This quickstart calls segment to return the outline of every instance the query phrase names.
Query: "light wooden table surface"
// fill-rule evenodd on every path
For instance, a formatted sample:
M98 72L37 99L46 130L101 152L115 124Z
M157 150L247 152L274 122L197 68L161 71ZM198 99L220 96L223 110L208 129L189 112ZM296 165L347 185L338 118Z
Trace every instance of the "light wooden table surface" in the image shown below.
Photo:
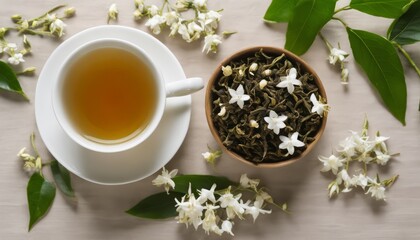
M420 114L418 110L420 87L420 78L408 67L406 73L408 93L407 126L403 126L388 113L370 86L364 74L354 61L353 56L349 56L350 83L346 91L339 81L339 72L326 62L328 53L323 43L318 38L310 50L303 57L317 72L323 81L332 108L324 136L313 151L301 161L286 167L275 169L258 169L238 162L224 155L215 170L206 165L200 154L207 150L207 144L215 148L216 144L207 126L204 111L204 91L194 94L191 122L187 137L178 152L168 165L168 169L178 168L181 173L213 174L226 176L236 181L243 172L254 178L260 178L277 200L288 202L292 215L287 215L276 209L271 215L262 215L254 225L251 221L240 221L234 227L237 239L420 239L419 221L420 217ZM49 214L27 234L28 213L26 195L26 186L28 178L21 169L21 163L15 154L24 146L29 146L28 138L31 132L37 132L34 113L35 90L38 74L34 77L21 77L21 84L32 101L28 103L6 93L0 92L0 239L197 239L210 239L217 238L178 224L175 220L155 221L136 219L123 212L146 196L159 190L150 184L155 175L138 182L121 186L103 186L91 183L73 176L73 184L79 200L78 206L74 208L58 193ZM383 175L400 174L400 178L387 194L387 203L376 202L361 193L344 195L332 200L327 197L326 188L331 179L320 173L321 164L317 159L318 154L328 155L338 142L348 136L348 130L359 131L365 114L369 117L372 130L380 130L383 135L392 137L388 143L391 151L402 153L384 170ZM178 39L170 39L164 34L158 37L178 58L188 76L200 76L207 80L219 62L226 57L243 48L258 45L282 47L285 41L286 25L267 25L261 20L270 1L240 0L228 0L222 1L208 0L211 9L224 9L222 18L221 29L239 31L221 44L219 54L206 56L201 53L201 43L188 44ZM58 4L66 3L77 8L77 16L67 21L67 29L65 39L85 29L106 23L107 9L111 3L116 2L121 13L117 24L148 31L143 23L134 22L132 16L134 8L133 1L114 0L69 1L35 0L0 0L0 26L10 26L9 16L16 13L29 17L34 17ZM384 35L391 21L387 19L375 18L353 11L347 11L342 15L352 27L378 33ZM46 38L32 37L33 55L26 58L25 66L36 66L39 73L47 59L60 42ZM345 30L337 23L328 23L323 33L334 43L340 42L343 49L350 50ZM420 53L418 44L406 48L420 65ZM45 159L50 156L39 137L37 142ZM403 63L407 68L407 62L402 58ZM225 235L223 239L231 239Z

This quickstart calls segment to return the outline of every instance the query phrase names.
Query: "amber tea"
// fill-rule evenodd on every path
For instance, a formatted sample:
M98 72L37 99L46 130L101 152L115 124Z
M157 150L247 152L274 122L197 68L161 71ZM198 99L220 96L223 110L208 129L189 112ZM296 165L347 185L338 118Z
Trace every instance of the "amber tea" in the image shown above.
M157 88L152 71L141 59L128 51L117 48L99 48L91 51L81 56L70 66L64 79L63 92L63 102L68 116L76 130L87 139L100 143L111 144L123 142L134 137L143 131L151 120L157 106Z

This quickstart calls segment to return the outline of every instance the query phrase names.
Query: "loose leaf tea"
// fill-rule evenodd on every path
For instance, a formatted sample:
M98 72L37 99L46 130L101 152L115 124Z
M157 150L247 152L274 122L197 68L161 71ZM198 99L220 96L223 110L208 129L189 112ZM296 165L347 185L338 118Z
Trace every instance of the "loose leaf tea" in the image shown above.
M227 149L236 153L245 159L254 163L269 163L283 161L299 155L306 149L308 144L314 141L315 136L321 128L324 113L320 115L313 109L314 105L309 97L313 94L321 102L325 101L321 95L314 76L309 73L299 64L287 58L284 54L280 55L266 51L262 49L253 55L246 57L238 57L223 67L212 89L211 99L212 105L211 115L214 126L222 142ZM279 116L287 117L279 131L274 131L269 125L265 118L269 116L272 110ZM282 141L279 136L289 137L298 132L298 140L305 144L295 144L293 152L281 147ZM294 90L290 92L289 88L284 88L277 86L283 80L288 79L296 71L295 81L302 83L293 86ZM243 107L239 104L233 103L232 89L238 89L235 94L239 92L240 86L244 89L243 96L248 95L243 102Z

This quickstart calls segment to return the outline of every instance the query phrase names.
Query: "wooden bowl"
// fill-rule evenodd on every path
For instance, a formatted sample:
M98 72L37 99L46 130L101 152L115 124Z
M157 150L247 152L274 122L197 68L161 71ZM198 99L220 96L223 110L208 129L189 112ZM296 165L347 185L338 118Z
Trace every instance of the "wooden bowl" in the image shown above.
M265 168L271 168L284 166L293 163L307 155L314 147L323 134L327 120L327 115L326 111L322 119L322 123L312 142L307 144L306 148L300 155L294 156L292 158L277 162L269 163L255 163L246 159L240 155L226 148L221 139L216 129L211 115L213 98L212 88L222 75L221 67L226 65L233 61L251 56L262 49L266 53L279 56L284 54L287 59L295 65L299 64L302 72L307 72L312 74L315 83L318 87L320 95L327 101L327 98L325 90L319 77L313 69L304 61L299 57L292 53L286 50L278 48L263 46L258 46L256 47L247 48L238 52L227 58L219 64L208 81L205 98L205 108L207 121L211 132L219 146L233 158L250 165Z

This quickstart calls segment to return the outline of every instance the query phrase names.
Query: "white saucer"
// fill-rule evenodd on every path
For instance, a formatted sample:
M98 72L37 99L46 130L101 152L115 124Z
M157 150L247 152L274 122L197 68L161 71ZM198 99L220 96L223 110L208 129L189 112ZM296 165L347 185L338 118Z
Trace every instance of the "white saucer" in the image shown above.
M55 117L52 107L51 99L53 82L57 77L60 63L72 50L89 41L101 38L116 38L130 42L144 49L163 72L163 76L167 82L183 79L185 75L179 62L166 46L156 39L148 34L133 28L118 26L100 26L85 30L73 36L61 44L50 56L41 72L36 88L35 109L36 120L41 137L52 155L65 167L71 172L84 179L98 184L113 185L124 184L140 180L154 173L164 166L175 154L181 145L186 135L190 121L191 109L191 96L178 97L167 99L164 115L157 129L150 138L139 146L125 152L104 154L91 151L81 147L71 140L62 129Z

